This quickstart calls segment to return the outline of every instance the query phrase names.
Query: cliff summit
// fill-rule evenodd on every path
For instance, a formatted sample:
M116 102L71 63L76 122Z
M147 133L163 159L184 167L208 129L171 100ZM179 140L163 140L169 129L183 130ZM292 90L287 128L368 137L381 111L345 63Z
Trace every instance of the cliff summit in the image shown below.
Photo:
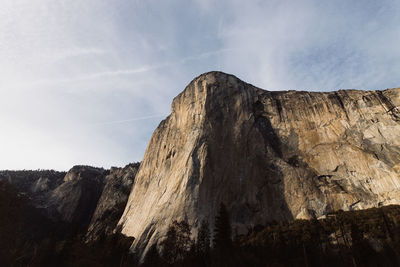
M233 231L238 234L245 233L254 226L274 220L292 220L298 218L317 218L336 210L362 209L400 203L400 88L380 91L344 90L333 92L266 91L244 82L234 76L219 72L210 72L197 77L173 101L170 115L162 121L153 134L137 175L124 212L119 222L123 234L136 237L131 249L143 252L164 238L168 225L174 220L185 220L192 226L195 234L203 219L213 222L220 203L224 203L230 212Z

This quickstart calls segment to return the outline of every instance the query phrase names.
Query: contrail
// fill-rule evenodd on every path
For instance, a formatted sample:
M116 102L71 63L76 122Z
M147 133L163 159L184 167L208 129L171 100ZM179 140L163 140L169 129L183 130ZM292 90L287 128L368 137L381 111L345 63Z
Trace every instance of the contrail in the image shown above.
M154 70L165 68L182 64L184 64L189 61L198 60L229 51L234 50L230 48L226 48L217 50L204 52L200 54L194 56L190 56L182 58L176 61L167 62L150 65L146 65L142 67L131 69L125 69L115 70L103 72L89 74L83 77L74 80L80 80L93 79L100 78L104 76L110 76L129 75L148 72Z
M135 121L144 120L154 118L164 117L168 116L164 114L159 114L157 115L152 115L140 117L133 118L122 120L113 121L105 122L101 122L90 124L93 125L103 125L114 124L125 123Z
M179 59L175 61L161 63L150 65L145 65L141 67L137 68L127 69L120 69L101 72L88 74L80 77L61 79L52 80L46 79L27 82L20 82L13 85L19 87L29 85L48 85L60 83L67 83L83 81L101 78L109 76L131 75L143 73L159 69L171 67L178 65L185 64L190 61L198 60L226 52L235 50L231 48L226 48L217 50L204 52L194 56L190 56Z

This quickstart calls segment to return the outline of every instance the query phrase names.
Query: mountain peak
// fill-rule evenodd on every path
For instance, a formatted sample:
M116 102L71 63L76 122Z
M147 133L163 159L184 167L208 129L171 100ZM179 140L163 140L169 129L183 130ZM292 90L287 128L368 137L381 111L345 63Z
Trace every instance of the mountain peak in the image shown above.
M176 97L174 99L172 103L171 113L172 117L178 120L198 120L214 110L231 106L231 100L235 99L240 102L256 97L257 93L259 89L238 79L236 76L222 72L217 71L213 71L202 74L191 81L185 89ZM236 103L237 106L240 103Z
M400 125L396 119L397 109L400 105L400 90L371 91L346 91L322 93L312 92L268 92L241 81L234 76L220 72L208 72L196 78L173 100L171 115L154 132L145 154L126 208L119 223L125 235L136 237L132 247L142 252L163 239L169 224L174 220L186 220L196 232L202 219L213 223L219 204L224 202L230 212L233 231L244 235L249 228L275 220L292 220L296 218L313 218L322 216L331 211L369 208L381 205L400 203Z

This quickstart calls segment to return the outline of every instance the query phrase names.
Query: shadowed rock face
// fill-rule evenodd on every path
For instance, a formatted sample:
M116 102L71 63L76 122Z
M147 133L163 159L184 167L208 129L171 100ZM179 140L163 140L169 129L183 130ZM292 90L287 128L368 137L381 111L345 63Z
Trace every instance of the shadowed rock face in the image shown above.
M29 205L42 209L48 218L55 222L62 222L69 225L69 232L74 233L77 231L85 231L90 221L104 187L104 182L107 171L101 168L96 168L88 166L75 166L66 173L65 172L47 171L0 171L0 180L5 179L16 187L19 193L27 196L29 200Z
M5 170L0 172L0 180L4 180L13 185L17 188L19 193L27 196L35 207L39 208L43 208L47 207L49 198L53 190L63 183L63 179L67 172L60 172L52 170L42 170L30 171L32 170L14 171Z
M76 231L81 231L86 232L86 242L94 241L106 235L112 234L117 225L118 221L122 214L130 193L135 176L139 167L139 163L134 163L121 168L114 167L109 170L87 166L74 166L66 175L62 184L53 191L49 200L49 211L56 211L56 215L64 221L72 224L72 227L76 227Z
M108 235L112 234L123 212L129 196L135 176L139 167L139 163L135 163L127 165L123 168L116 168L114 167L110 169L110 173L105 178L105 185L94 212L90 223L86 237L86 241L94 241L100 238L104 235Z
M53 191L49 200L49 210L51 211L55 210L57 214L63 221L77 225L79 228L84 229L88 226L92 216L95 210L104 187L104 179L107 171L101 168L96 168L88 166L74 166L65 176L62 184Z
M114 167L109 170L87 166L75 166L67 172L45 171L0 171L0 181L5 180L15 186L19 193L26 195L29 199L29 204L36 208L41 208L46 216L57 222L61 222L66 225L66 234L86 233L86 241L94 241L103 236L111 234L115 228L122 214L130 193L135 176L139 167L139 163L134 163L121 168Z
M180 95L173 100L171 114L161 123L154 133L148 146L123 215L119 223L124 234L135 237L132 248L142 252L164 237L168 225L174 220L187 220L197 230L202 219L213 222L220 202L224 202L230 212L234 233L244 233L251 227L273 220L319 217L333 210L359 209L400 202L400 89L377 91L346 90L335 92L318 93L289 91L279 92L268 92L241 81L234 76L212 71L195 78Z

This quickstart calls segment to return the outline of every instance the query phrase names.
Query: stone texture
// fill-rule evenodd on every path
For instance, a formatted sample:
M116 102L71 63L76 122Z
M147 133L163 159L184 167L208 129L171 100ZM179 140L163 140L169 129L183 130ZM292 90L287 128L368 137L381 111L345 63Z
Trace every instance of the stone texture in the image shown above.
M75 166L71 169L70 169L64 178L63 183L52 192L49 200L48 209L51 212L56 211L57 215L52 217L60 217L62 221L76 225L83 230L87 227L95 210L104 187L104 180L106 173L105 169L86 166Z
M46 208L48 205L48 201L52 191L63 183L63 180L67 172L60 172L52 170L29 170L15 171L5 170L0 172L0 180L5 180L11 184L15 186L19 193L27 196L30 200L32 205L38 208Z
M19 193L27 196L31 200L29 204L36 208L42 209L44 214L48 217L64 226L63 231L68 232L65 234L86 234L86 242L94 241L113 232L122 214L130 193L134 179L140 164L138 163L133 163L121 168L114 167L109 170L87 166L75 166L66 173L48 170L26 171L0 171L0 180L6 180L15 186Z
M373 91L343 90L335 92L302 92L294 91L268 92L241 81L234 76L218 72L210 72L195 78L180 95L173 100L171 113L156 129L148 146L123 215L119 223L123 234L136 238L131 248L141 253L163 238L169 224L174 220L187 220L192 226L195 234L202 219L207 219L212 225L220 202L224 202L230 212L234 233L246 233L250 227L273 220L320 217L333 210L360 209L389 204L400 204L400 89Z
M139 163L135 163L127 165L123 168L118 168L112 167L109 174L105 178L105 185L94 212L87 232L86 239L88 242L97 240L103 236L112 234L124 210L137 172L140 165Z

